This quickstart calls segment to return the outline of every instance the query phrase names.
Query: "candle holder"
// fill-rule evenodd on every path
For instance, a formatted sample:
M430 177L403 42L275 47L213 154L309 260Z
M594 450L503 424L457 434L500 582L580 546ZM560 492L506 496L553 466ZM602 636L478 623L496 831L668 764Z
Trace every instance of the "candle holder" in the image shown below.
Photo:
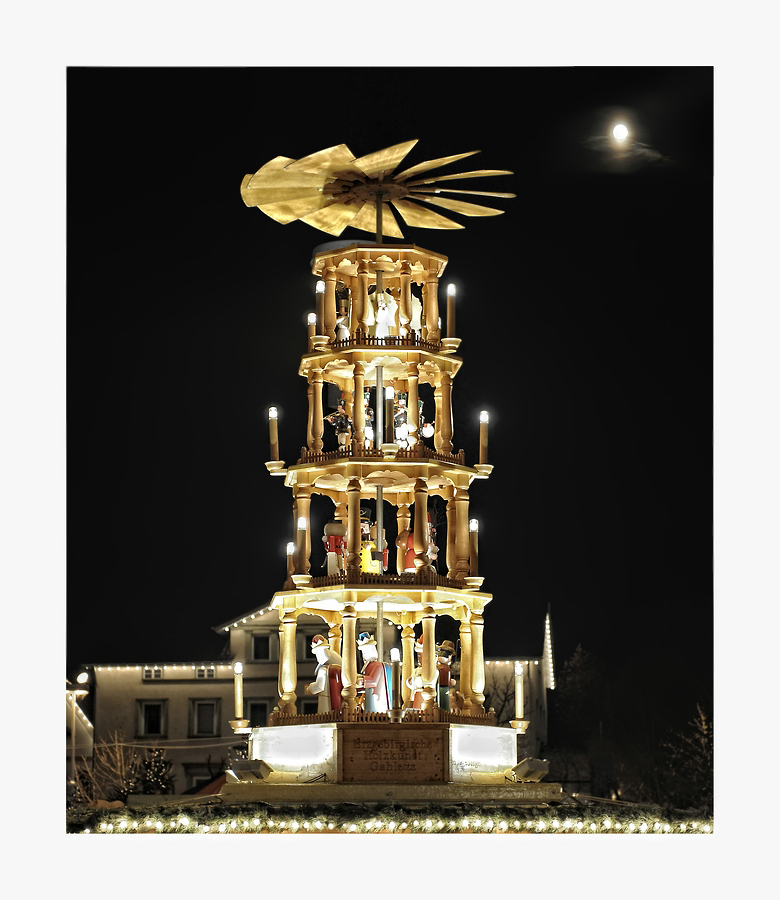
M456 352L461 343L462 339L461 338L447 337L441 338L442 350L443 353L452 353Z
M484 580L484 576L466 576L464 580L467 590L472 590L476 591L481 587Z
M293 574L291 577L294 584L297 589L304 588L310 586L312 578L311 574Z
M264 463L268 471L273 475L285 475L285 461L281 460L272 460Z
M487 478L492 472L495 466L491 464L476 464L474 467L478 473L477 478Z
M234 719L229 721L230 726L233 728L234 733L238 734L247 733L251 733L251 729L249 726L249 719Z
M312 351L326 352L330 339L327 335L314 335L310 337L310 342Z
M395 458L399 449L400 449L400 445L396 443L391 443L390 442L381 444L381 450L384 457L389 458Z
M527 719L512 719L509 724L510 724L512 728L516 730L518 734L525 734L531 722Z

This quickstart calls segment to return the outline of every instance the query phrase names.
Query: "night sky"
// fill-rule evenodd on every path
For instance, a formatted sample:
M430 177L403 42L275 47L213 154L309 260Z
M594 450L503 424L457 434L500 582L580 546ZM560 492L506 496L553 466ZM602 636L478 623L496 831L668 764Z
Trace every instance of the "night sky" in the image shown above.
M489 409L491 478L471 485L471 514L480 520L480 568L493 599L486 612L485 647L488 656L540 655L545 611L551 608L556 662L563 664L578 645L606 661L615 678L635 680L639 697L656 691L673 722L690 720L697 702L711 707L713 652L712 527L712 159L713 73L711 68L610 68L299 69L71 68L68 74L67 215L68 665L198 659L219 652L223 641L211 628L267 601L285 580L284 544L291 538L291 492L268 474L267 406L280 407L281 457L294 464L306 434L306 382L296 373L315 296L309 261L316 246L334 238L298 222L283 226L241 201L241 179L279 154L296 159L343 141L358 156L410 139L420 140L401 166L474 149L482 153L438 172L505 167L515 174L454 186L515 192L516 199L491 201L505 215L462 221L462 232L404 228L406 239L450 258L441 285L457 284L461 370L454 382L455 445L477 462L478 411ZM619 157L605 137L619 118L632 128L632 151ZM348 227L341 238L370 239Z

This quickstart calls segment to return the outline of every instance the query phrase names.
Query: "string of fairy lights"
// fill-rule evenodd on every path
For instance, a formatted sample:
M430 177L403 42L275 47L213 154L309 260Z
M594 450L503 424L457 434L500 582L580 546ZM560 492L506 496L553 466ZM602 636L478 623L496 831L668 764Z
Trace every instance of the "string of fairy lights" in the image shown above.
M213 810L195 811L130 815L126 810L97 812L87 823L72 823L67 830L71 833L92 834L162 833L173 834L309 834L328 833L351 834L445 834L450 833L521 834L713 834L713 818L676 818L639 815L615 817L579 809L576 816L560 811L513 810L514 816L491 807L469 814L398 810L380 814L310 815L301 812L276 814L265 809L262 814L230 811L217 815Z

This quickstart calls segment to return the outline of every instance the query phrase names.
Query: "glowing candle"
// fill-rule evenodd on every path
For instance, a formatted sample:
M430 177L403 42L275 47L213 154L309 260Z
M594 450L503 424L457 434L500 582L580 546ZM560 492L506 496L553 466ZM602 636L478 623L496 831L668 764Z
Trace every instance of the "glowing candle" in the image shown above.
M479 422L480 420L480 441L479 460L481 465L487 464L488 425L489 419L489 415L487 411L484 410L480 412Z
M317 313L308 313L308 348L310 352L313 348L313 339L316 333L317 317Z
M270 407L268 412L269 420L271 459L275 461L279 460L278 425L278 411L276 407Z
M470 576L478 576L478 519L469 519L469 526L470 550Z
M455 285L450 283L447 287L447 337L451 338L455 338L455 300L456 290Z
M391 719L395 721L399 720L399 715L401 707L401 690L401 659L400 650L395 647L390 649L391 669L392 709Z
M288 577L293 575L295 572L295 542L288 542L286 547L287 557L287 567Z
M235 715L236 719L243 720L243 664L237 661L234 666L234 687Z
M521 720L524 714L523 679L523 665L519 662L515 662L514 670L515 712L515 719Z

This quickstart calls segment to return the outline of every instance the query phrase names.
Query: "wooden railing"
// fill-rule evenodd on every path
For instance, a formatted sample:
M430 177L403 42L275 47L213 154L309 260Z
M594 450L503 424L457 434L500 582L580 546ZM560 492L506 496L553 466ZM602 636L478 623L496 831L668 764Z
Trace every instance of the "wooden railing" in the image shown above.
M391 717L389 713L379 712L368 712L359 709L350 712L347 708L312 714L283 714L276 708L269 717L269 725L275 726L332 723L391 724ZM442 723L495 726L496 722L495 713L491 710L470 715L460 711L449 711L436 707L426 710L413 708L402 710L401 724Z
M423 569L417 572L397 574L385 573L381 574L362 572L351 578L348 583L346 572L322 576L312 576L311 580L307 586L315 588L340 587L348 584L379 585L386 587L423 584L438 587L461 590L466 587L465 581Z
M305 447L301 447L301 454L298 464L320 463L348 459L356 460L361 459L388 459L380 449L371 448L367 449L361 448L355 453L351 444L347 445L336 450L315 452ZM419 442L410 448L399 448L394 458L398 460L433 460L461 466L465 465L465 454L462 448L455 453L448 453L434 450Z
M365 347L410 348L421 349L436 353L441 352L441 342L424 340L418 332L413 331L404 336L394 335L379 337L367 333L358 328L349 338L337 339L331 342L323 348L336 351L358 347Z

